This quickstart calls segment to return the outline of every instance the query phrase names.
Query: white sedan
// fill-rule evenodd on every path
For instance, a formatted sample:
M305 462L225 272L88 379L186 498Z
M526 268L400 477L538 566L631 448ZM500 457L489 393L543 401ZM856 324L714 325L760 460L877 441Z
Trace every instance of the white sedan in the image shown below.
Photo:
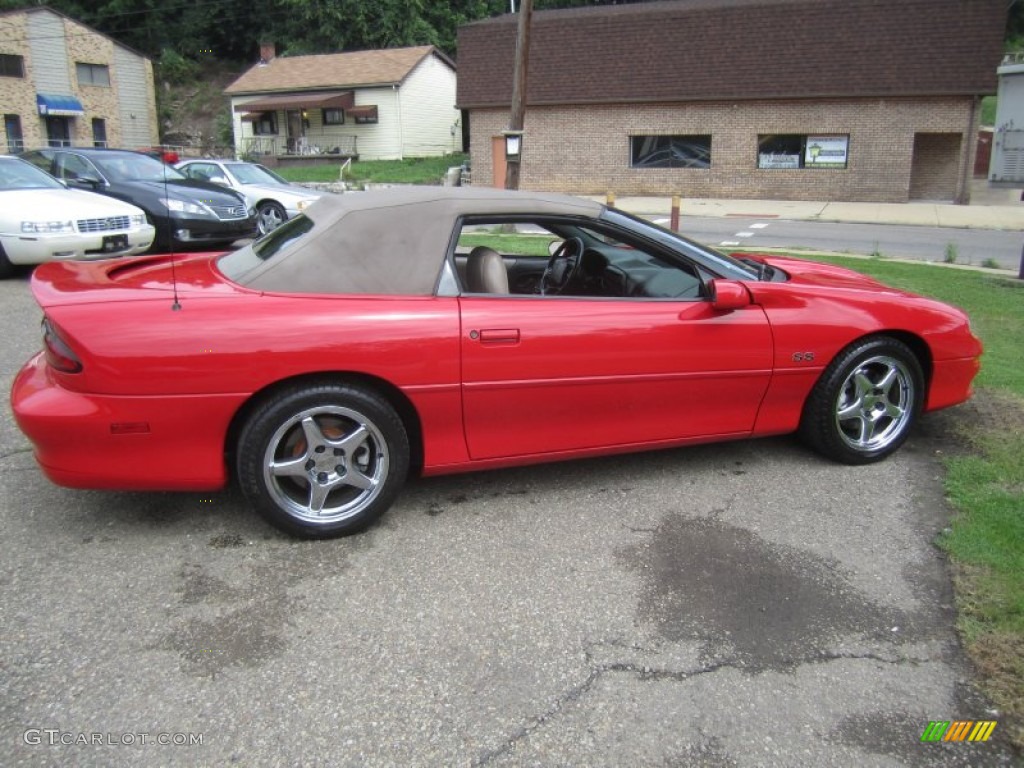
M89 192L69 189L47 173L16 157L0 156L0 278L9 276L17 265L32 265L54 260L81 258L89 259L142 253L152 245L155 233L143 210L125 202Z
M250 162L216 159L198 159L179 162L175 167L189 178L217 183L231 188L245 196L248 208L256 208L260 235L264 235L304 210L322 194L291 183L276 174L264 166Z

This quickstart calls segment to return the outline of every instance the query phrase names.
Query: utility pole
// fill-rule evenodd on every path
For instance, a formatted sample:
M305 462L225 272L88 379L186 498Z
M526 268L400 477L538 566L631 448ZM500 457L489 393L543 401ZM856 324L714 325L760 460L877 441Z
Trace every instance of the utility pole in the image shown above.
M533 4L533 0L520 0L512 99L509 127L507 134L518 136L520 154L513 158L507 157L505 185L506 189L515 190L519 188L520 170L520 161L523 143L522 136L526 106L526 98L530 24Z

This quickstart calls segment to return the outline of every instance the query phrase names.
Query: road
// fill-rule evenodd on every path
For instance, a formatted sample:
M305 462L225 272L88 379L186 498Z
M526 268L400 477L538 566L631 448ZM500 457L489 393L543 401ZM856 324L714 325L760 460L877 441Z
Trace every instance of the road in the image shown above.
M952 249L957 263L981 266L990 258L1002 268L1016 271L1019 267L1024 246L1024 232L1009 231L911 226L800 221L766 218L683 216L679 230L687 236L712 246L723 248L790 248L865 255L879 253L884 256L941 262L947 258L947 249ZM667 226L668 218L661 216L650 216L654 220Z
M87 492L61 489L44 480L6 407L0 417L0 761L6 766L265 766L924 766L1011 765L999 728L990 743L921 743L930 720L998 719L969 687L970 671L954 632L950 575L932 540L948 523L938 456L954 429L957 411L928 417L896 458L859 469L821 460L787 437L410 482L381 523L362 535L329 542L292 541L263 524L234 490L211 494ZM0 282L0 379L8 387L20 364L39 346L39 316L23 279Z

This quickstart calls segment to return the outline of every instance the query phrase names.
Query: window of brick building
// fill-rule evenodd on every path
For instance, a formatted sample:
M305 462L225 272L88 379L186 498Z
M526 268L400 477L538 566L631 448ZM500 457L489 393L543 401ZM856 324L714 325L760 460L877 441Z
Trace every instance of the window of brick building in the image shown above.
M23 57L19 55L9 54L0 54L0 76L21 78L24 77Z
M79 85L106 86L110 86L109 70L108 65L83 63L76 63L76 71Z
M24 144L20 116L15 114L4 114L4 123L6 135L8 152L13 154L24 150Z
M709 168L711 164L711 135L671 135L669 136L630 136L630 164L632 168Z
M849 135L767 134L758 135L758 155L757 168L764 169L836 168L846 169L848 161Z
M107 136L105 120L100 118L93 118L92 120L93 146L101 148L107 146Z

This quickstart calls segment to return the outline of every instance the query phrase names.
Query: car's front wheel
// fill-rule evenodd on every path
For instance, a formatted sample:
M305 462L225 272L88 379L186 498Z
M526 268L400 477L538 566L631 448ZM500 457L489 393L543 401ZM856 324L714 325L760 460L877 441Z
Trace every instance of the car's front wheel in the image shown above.
M345 384L323 383L293 387L277 393L253 411L242 430L238 444L237 469L240 485L250 502L271 524L291 534L314 538L327 538L351 533L365 528L391 506L405 480L409 464L409 442L403 424L392 406L371 390Z
M805 405L800 426L800 436L813 448L832 459L849 464L864 464L880 460L897 450L906 439L921 410L924 393L924 379L919 361L907 345L892 337L872 337L858 341L841 351L824 372L812 391Z
M260 203L257 209L258 227L260 235L264 235L276 229L287 220L287 215L285 209L278 203L271 201L265 201Z
M2 245L0 245L0 279L4 279L13 275L15 271L15 267L10 261L5 252Z

